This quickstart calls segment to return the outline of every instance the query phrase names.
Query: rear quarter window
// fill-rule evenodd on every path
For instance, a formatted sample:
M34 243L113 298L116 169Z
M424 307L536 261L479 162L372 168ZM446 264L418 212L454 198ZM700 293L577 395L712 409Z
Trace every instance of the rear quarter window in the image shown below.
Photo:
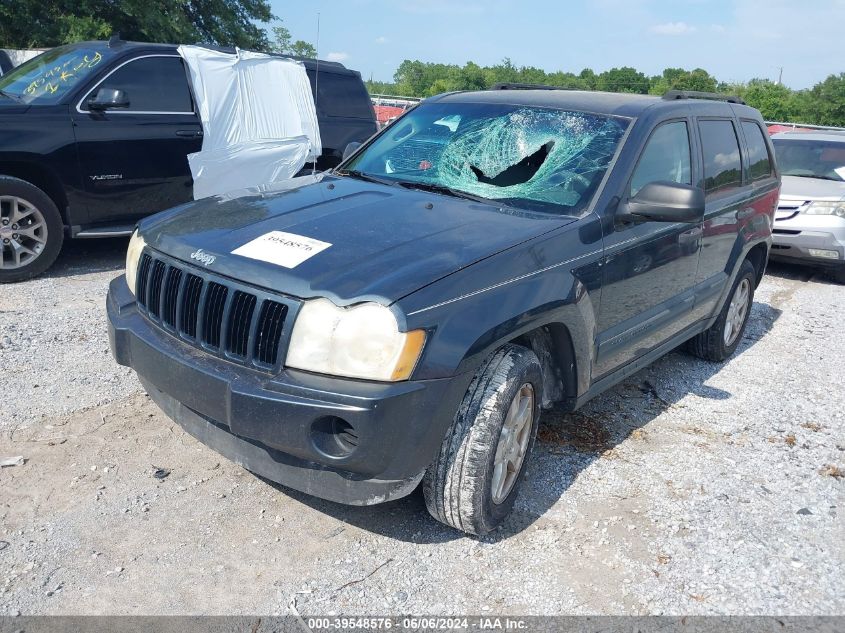
M772 163L764 137L759 125L752 121L741 121L742 129L748 146L749 162L749 175L752 180L766 178L772 175Z
M357 77L350 75L341 75L332 73L320 72L319 79L316 83L316 108L328 117L350 117L370 120L374 117L368 94L362 83Z
M733 122L729 120L701 120L699 124L703 153L705 184L705 190L707 195L728 191L740 186L742 182L742 166L739 145Z

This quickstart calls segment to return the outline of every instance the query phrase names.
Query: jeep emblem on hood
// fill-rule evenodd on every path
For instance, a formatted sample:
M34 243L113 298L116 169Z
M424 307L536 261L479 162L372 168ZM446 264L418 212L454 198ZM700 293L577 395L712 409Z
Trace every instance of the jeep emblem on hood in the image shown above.
M191 259L195 259L206 266L208 266L214 262L216 258L212 255L205 253L201 248L190 254Z

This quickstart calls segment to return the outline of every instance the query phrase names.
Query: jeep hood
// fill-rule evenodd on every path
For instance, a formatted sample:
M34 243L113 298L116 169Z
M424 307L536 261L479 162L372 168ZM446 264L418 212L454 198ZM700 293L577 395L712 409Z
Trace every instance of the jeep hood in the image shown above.
M825 179L784 175L782 179L782 183L779 200L791 202L797 201L802 202L811 200L836 201L845 198L845 182L838 182Z
M574 217L529 213L458 198L361 181L346 177L319 176L295 179L268 191L251 191L200 200L151 217L140 223L141 234L150 247L205 269L250 284L302 298L327 297L342 306L368 299L388 304L450 274L501 251L573 221ZM270 258L280 249L291 248L286 240L306 242L310 239L330 244L292 267L231 253L235 250L274 231L293 235L258 249Z

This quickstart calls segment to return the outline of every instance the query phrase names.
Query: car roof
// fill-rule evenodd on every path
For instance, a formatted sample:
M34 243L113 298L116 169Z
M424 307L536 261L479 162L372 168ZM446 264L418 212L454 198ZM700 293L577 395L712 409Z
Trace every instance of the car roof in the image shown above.
M778 133L772 136L772 140L791 140L814 141L839 142L845 143L845 130L841 131L797 132L784 132Z
M180 44L141 42L118 40L112 45L107 41L94 40L70 44L69 47L86 46L103 49L108 49L117 52L133 49L148 49L176 52ZM356 71L346 68L342 63L297 56L272 53L264 53L270 55L302 62L307 70L315 70L318 64L321 72L331 72L343 74L360 74ZM236 48L199 43L193 45L213 50L228 53L235 53Z
M759 117L757 111L750 107L719 100L686 98L676 99L665 99L659 96L650 95L557 89L553 90L517 89L519 90L498 90L455 92L432 97L426 100L431 102L457 103L462 102L503 104L548 107L559 109L594 112L634 118L640 116L647 110L664 110L668 111L691 108L703 115L734 116L734 111L737 115Z

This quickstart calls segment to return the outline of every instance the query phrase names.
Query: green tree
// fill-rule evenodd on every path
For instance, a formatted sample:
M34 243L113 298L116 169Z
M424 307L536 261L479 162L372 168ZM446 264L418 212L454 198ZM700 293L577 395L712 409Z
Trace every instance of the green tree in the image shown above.
M290 31L284 25L278 25L273 27L272 26L273 40L269 45L267 49L271 52L280 53L282 54L289 53L291 47L292 39Z
M765 120L776 121L789 121L792 117L791 104L792 92L789 88L766 79L752 79L746 86L742 95L747 104L759 110Z
M845 72L837 75L830 75L822 82L815 85L804 98L805 102L804 107L808 116L815 124L845 127Z
M585 89L590 90L596 90L598 85L598 77L594 71L589 68L585 68L579 73L578 77L583 83Z
M272 27L273 40L268 46L268 50L271 52L288 55L309 58L316 58L317 54L316 48L311 44L302 40L293 41L290 31L282 24Z
M40 0L1 0L0 5L0 40L4 46L16 48L49 47L86 39L103 39L118 31L124 39L143 41L182 43L206 43L264 50L268 44L267 33L255 23L274 20L268 0L54 0L47 2Z
M649 90L649 78L642 73L631 67L623 67L619 68L613 68L598 75L597 88L605 91L647 94Z
M311 44L302 40L297 40L291 45L290 52L291 55L307 58L316 58L317 54L316 48Z
M678 90L712 92L717 91L717 80L706 71L700 68L690 71L680 68L666 68L662 74L651 78L650 83L649 93L655 95L661 95L670 90Z

